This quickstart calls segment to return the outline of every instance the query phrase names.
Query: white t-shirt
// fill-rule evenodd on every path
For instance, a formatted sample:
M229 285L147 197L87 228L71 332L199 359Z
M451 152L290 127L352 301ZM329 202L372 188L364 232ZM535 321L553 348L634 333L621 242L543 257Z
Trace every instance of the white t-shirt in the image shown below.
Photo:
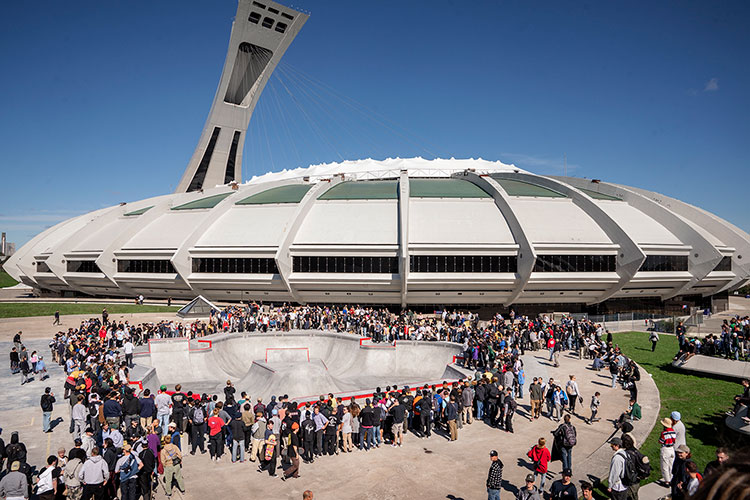
M684 425L681 420L676 422L673 426L676 436L674 446L676 449L680 445L686 445L686 430Z
M134 350L134 345L129 341L128 341L123 345L125 354L132 354Z

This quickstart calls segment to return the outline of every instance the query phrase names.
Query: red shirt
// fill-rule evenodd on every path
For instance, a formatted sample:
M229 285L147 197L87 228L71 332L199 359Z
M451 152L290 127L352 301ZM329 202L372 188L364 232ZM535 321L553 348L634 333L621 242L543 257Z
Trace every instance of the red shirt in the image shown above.
M213 436L219 433L224 424L223 420L217 416L212 416L207 420L207 424L209 429L209 436Z

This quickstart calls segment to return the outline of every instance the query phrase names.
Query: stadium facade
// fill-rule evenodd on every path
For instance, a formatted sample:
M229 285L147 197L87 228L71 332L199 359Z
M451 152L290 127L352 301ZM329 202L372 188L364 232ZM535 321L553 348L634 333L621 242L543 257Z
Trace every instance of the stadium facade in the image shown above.
M269 76L308 16L275 3L240 0L222 77L200 141L175 193L106 208L62 222L31 239L3 265L12 277L46 293L187 298L200 294L212 300L381 304L398 306L477 305L581 311L654 310L670 304L708 305L750 279L750 236L728 222L682 201L633 187L580 178L539 176L504 163L470 159L410 159L364 160L321 165L267 174L239 184L242 147L252 111Z

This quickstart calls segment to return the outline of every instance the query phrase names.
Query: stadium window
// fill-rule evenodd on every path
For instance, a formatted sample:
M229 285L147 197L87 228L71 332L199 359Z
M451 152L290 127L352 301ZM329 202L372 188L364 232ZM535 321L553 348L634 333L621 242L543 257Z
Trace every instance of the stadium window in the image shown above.
M398 273L398 259L394 257L342 256L295 256L292 263L293 271L303 273L345 273L349 274L374 273Z
M269 17L265 17L262 22L262 26L269 29L273 26L274 22L274 20L273 19Z
M538 255L535 262L533 272L615 272L616 268L616 255Z
M248 19L251 23L255 24L259 23L261 18L261 14L257 12L251 12Z
M684 255L648 255L638 271L645 272L671 272L688 271L688 256Z
M98 266L95 261L68 261L66 265L67 272L74 273L100 273L102 272Z
M282 12L281 15L283 17L291 21L295 18L287 13Z
M177 273L170 260L149 260L143 259L145 260L118 260L117 265L119 273L136 273L159 274L170 274Z
M732 271L732 257L730 256L723 256L719 263L715 266L714 271Z
M37 261L37 267L36 272L41 273L51 273L51 271L47 263L43 261Z
M266 9L266 6L263 4L256 1L253 1L253 5L261 9Z
M463 255L455 256L423 256L410 256L410 271L417 273L481 273L516 272L517 266L517 260L516 256L467 256Z
M276 9L272 7L268 7L268 11L274 14L279 14L279 10Z
M233 274L278 274L274 258L196 258L192 260L192 268L194 273L210 273Z
M277 22L275 29L275 31L276 31L280 33L284 33L287 27L287 23Z

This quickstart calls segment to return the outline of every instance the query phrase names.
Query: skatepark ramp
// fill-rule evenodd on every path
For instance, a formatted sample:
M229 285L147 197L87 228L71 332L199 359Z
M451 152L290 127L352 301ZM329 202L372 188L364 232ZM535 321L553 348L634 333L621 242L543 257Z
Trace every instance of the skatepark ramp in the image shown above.
M461 345L448 342L398 341L395 346L390 344L370 344L356 335L304 330L287 332L219 334L199 339L200 343L181 338L152 340L149 344L149 355L137 357L141 367L154 369L149 378L143 381L143 386L154 390L161 384L183 384L183 389L196 392L219 393L230 379L239 391L247 391L253 398L287 394L293 399L316 398L321 394L333 393L343 395L390 385L412 386L456 380L472 374L454 364L455 357L461 355Z

